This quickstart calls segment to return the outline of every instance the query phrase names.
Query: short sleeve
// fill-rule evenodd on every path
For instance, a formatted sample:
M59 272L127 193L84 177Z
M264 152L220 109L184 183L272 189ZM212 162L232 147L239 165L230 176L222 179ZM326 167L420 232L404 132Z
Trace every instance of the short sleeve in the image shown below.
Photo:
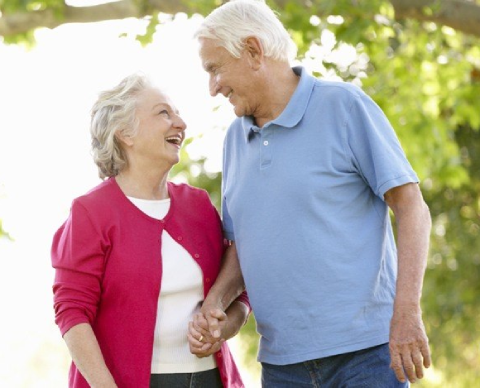
M386 192L392 188L408 183L417 183L419 180L406 157L394 130L384 113L371 98L360 90L353 97L346 125L346 138L347 146L351 152L353 168L360 174L376 195L383 199Z
M233 241L235 240L233 228L233 223L228 211L227 202L225 195L225 185L227 181L228 173L228 167L226 149L226 145L227 139L226 137L223 149L223 157L222 186L221 190L222 192L221 211L221 215L224 233L225 236L228 240Z
M231 241L235 241L235 239L233 231L233 225L232 220L228 212L226 201L224 196L222 196L222 220L224 233L226 238Z
M101 293L101 281L104 272L105 258L105 250L101 235L97 230L97 226L92 221L87 211L78 201L74 201L68 219L58 230L54 236L52 245L51 254L52 265L55 270L55 276L53 286L55 321L59 327L62 335L75 325L82 323L88 323L92 324L95 318Z

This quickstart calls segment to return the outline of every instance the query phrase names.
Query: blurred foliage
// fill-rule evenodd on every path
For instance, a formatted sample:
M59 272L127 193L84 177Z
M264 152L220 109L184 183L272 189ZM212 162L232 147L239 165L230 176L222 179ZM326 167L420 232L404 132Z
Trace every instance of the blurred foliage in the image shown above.
M455 138L461 151L461 160L468 172L471 182L456 188L431 185L423 194L430 207L433 220L433 228L430 255L424 286L423 309L434 358L434 366L444 374L444 379L453 387L476 387L480 379L480 372L478 366L480 354L480 323L477 318L480 314L480 252L479 247L480 223L480 178L478 173L480 169L480 130L473 130L468 124L458 127Z
M10 240L12 239L8 233L9 232L6 232L3 228L1 218L0 221L0 239L5 238L9 239Z
M466 35L444 26L413 20L395 20L392 5L384 0L357 1L353 0L292 0L288 1L266 1L276 10L299 48L299 58L312 69L319 78L335 78L358 84L378 103L390 120L412 165L419 175L424 196L431 210L433 225L430 255L425 279L422 306L431 346L435 379L422 381L415 385L423 387L472 387L478 385L480 374L477 366L480 362L480 324L477 318L480 314L480 252L478 240L480 229L480 102L480 38ZM207 171L204 166L205 159L190 160L187 143L183 150L182 161L172 172L172 176L186 180L191 184L208 190L215 205L220 208L220 189L221 173ZM62 1L0 0L0 11L54 7L61 18ZM253 314L239 335L247 350L248 366L259 368L253 360L257 350L258 339ZM184 7L205 15L222 1L203 0L195 1L183 0ZM144 35L138 39L144 44L150 42L158 15L153 15ZM314 15L331 15L322 18Z
M213 203L219 212L221 212L221 172L210 172L205 169L205 157L195 160L191 159L188 153L188 147L195 138L187 138L182 148L180 158L180 162L171 169L171 178L175 178L175 180L183 181L187 182L193 186L203 188L208 192Z

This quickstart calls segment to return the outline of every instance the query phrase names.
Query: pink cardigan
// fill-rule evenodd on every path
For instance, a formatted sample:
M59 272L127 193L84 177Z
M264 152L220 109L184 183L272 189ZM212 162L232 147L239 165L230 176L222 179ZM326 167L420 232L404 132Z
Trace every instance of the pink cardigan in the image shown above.
M70 328L81 323L89 323L93 328L107 365L119 388L136 388L149 387L155 322L162 275L161 234L164 229L185 248L198 263L203 272L204 294L208 293L218 274L225 246L218 214L205 191L183 184L168 184L171 203L169 212L162 221L149 217L133 205L120 189L114 178L109 178L83 196L73 201L69 217L55 234L51 253L55 276L53 288L54 298L55 320L63 336ZM225 388L240 388L244 386L226 342L215 355L217 364ZM69 377L69 387L88 387L88 384L72 362ZM238 298L249 306L247 296L243 294Z

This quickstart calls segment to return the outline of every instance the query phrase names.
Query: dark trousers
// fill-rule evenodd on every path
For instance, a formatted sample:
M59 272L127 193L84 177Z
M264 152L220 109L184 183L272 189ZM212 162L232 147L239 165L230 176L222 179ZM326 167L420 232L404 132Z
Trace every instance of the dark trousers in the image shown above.
M317 359L290 365L272 365L262 362L262 388L313 388L317 387L328 388L404 388L409 387L409 382L401 383L397 380L393 371L389 366L390 362L389 343L354 352Z
M193 373L156 374L151 374L150 388L223 388L218 368L217 368L206 371Z

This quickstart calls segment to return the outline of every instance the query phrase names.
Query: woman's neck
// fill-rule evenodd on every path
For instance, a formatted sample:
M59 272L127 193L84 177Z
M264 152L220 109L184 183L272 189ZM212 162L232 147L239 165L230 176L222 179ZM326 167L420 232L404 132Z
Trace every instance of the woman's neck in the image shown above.
M140 174L128 169L121 172L115 177L116 181L123 193L127 196L142 199L153 200L157 200L169 198L167 183L168 173L162 174L145 173Z

